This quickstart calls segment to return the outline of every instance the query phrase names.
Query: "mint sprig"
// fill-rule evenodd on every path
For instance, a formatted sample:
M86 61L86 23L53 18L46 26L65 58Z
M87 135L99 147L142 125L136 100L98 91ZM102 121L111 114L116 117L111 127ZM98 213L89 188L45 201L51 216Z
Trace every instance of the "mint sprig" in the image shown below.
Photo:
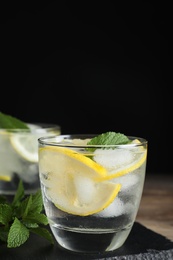
M52 244L54 244L54 239L50 231L43 226L48 225L48 220L46 216L43 212L43 204L42 197L40 188L35 194L25 196L24 189L22 181L20 181L15 195L12 201L10 203L5 196L0 196L0 240L5 243L6 243L8 248L13 248L18 247L25 243L29 238L31 232L44 238L48 240Z
M91 139L87 144L88 145L119 145L126 144L130 142L130 139L125 135L121 133L111 132L108 132L101 134ZM86 150L93 152L97 149L95 148L90 147Z
M20 120L12 116L5 114L1 112L0 113L0 128L3 129L29 129L29 126L28 128L27 124Z

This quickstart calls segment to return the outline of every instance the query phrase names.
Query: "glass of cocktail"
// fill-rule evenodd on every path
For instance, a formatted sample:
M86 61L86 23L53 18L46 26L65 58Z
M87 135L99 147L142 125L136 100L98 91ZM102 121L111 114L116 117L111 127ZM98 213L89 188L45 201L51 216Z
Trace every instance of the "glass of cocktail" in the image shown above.
M110 132L98 135L62 135L51 137L43 137L39 138L39 173L44 205L51 229L59 245L65 249L77 252L95 253L112 251L122 246L125 242L133 226L139 207L142 194L145 177L147 153L147 140L142 138L126 136L120 133Z
M27 129L4 128L0 128L0 194L4 194L11 195L15 194L18 186L19 180L22 180L24 185L25 193L28 194L36 191L40 186L38 170L38 137L44 136L57 135L61 133L61 129L59 125L53 124L33 123L35 124L27 124Z

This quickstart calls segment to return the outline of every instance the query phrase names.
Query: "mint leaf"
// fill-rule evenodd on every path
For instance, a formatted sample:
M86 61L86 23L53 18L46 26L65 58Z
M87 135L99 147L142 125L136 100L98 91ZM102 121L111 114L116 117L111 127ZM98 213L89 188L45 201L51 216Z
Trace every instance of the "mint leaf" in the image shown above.
M0 226L0 240L4 242L7 242L8 236L9 231L8 230L5 226Z
M7 199L5 195L1 195L0 198L0 204L3 203L7 202Z
M12 217L12 207L10 205L4 204L0 204L0 223L6 226L8 226L8 223L11 221Z
M101 134L91 139L87 144L88 145L117 145L126 144L130 142L129 138L123 134L114 132L107 132L102 134ZM90 151L93 152L97 149L95 148L88 148L86 149Z
M36 193L32 195L32 204L30 208L30 212L39 213L43 210L43 204L41 190L39 189Z
M5 114L1 112L0 113L0 128L5 129L29 129L29 126L28 128L27 124L20 120L16 118L9 115Z
M48 220L46 216L44 214L38 213L34 213L30 214L23 220L29 223L36 223L46 225L48 224ZM26 224L27 226L27 223Z
M24 189L22 181L20 179L17 190L13 199L12 204L13 207L18 206L20 205L21 201L24 197Z
M26 242L29 237L29 230L16 218L15 218L13 223L9 231L7 243L7 247L11 248L18 247Z
M48 230L44 229L42 226L48 225L48 220L46 216L43 211L43 202L40 188L35 194L28 195L30 196L25 196L24 191L23 184L21 180L18 185L18 188L12 202L8 202L7 198L0 196L0 240L7 243L7 247L18 247L27 241L29 237L30 232L37 234L45 238L52 243L54 241L52 233Z
M39 224L35 223L36 222L33 223L32 219L31 221L27 218L25 222L25 218L22 222L30 231L31 231L31 230L39 227Z
M52 244L54 244L54 238L53 237L47 229L43 228L39 228L41 227L34 229L31 230L31 231L36 234L40 236L45 238L46 239Z
M32 195L29 195L31 196L25 198L21 203L19 207L19 209L18 213L21 215L18 215L24 219L28 214L30 209L30 208L32 204Z

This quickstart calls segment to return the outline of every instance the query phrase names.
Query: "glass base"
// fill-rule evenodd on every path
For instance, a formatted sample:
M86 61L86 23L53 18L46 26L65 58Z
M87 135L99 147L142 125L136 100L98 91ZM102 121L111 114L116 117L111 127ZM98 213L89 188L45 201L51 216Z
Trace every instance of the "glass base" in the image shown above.
M101 232L83 233L70 230L68 230L60 229L56 227L50 226L55 238L59 245L63 248L74 252L82 253L102 253L112 251L122 246L126 240L130 232L132 227L125 229L106 232Z

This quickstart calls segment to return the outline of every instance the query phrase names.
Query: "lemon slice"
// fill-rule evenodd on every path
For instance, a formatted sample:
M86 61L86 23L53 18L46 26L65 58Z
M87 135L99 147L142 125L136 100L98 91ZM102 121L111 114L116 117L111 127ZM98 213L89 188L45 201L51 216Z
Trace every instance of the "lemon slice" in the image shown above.
M38 129L41 128L37 125L32 124L28 124L29 128L30 128L31 132L24 132L12 134L10 137L10 140L11 144L16 152L24 159L29 162L36 163L38 163L38 148L37 139L39 138L39 134L34 132Z
M11 181L11 177L7 175L0 175L0 180L3 181Z
M136 139L130 144L132 145L127 145L127 147L105 150L99 149L95 150L94 155L94 160L98 163L104 167L108 169L109 173L107 176L101 176L96 180L99 181L110 180L115 178L120 177L134 171L140 167L145 163L147 156L147 151L144 147L140 145L140 141ZM139 143L139 146L135 146L138 145Z
M16 134L11 136L10 139L12 145L16 152L24 159L30 162L37 163L38 161L38 153L37 140L36 136L32 136L34 135L27 133L29 134Z
M45 185L46 189L45 188L46 195L55 205L58 208L68 213L81 216L85 216L97 213L110 205L116 197L121 188L121 184L116 184L109 182L99 182L95 181L96 178L101 177L106 177L107 173L106 169L89 158L84 155L71 150L65 148L55 147L44 147L39 149L39 167L41 178L41 182Z

